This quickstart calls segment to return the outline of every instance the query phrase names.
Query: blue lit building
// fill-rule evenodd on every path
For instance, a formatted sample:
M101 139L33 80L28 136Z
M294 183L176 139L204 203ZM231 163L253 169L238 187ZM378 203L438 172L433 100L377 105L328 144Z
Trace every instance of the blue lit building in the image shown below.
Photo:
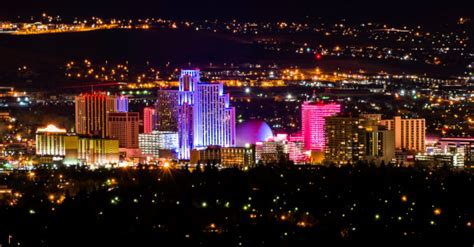
M116 112L128 112L129 108L128 109L128 104L129 102L127 97L123 96L117 96L116 99Z
M229 106L229 95L223 93L223 83L209 83L200 81L200 70L182 70L179 81L178 112L179 154L179 159L189 159L191 150L197 148L204 148L208 146L215 146L230 147L235 146L235 108Z

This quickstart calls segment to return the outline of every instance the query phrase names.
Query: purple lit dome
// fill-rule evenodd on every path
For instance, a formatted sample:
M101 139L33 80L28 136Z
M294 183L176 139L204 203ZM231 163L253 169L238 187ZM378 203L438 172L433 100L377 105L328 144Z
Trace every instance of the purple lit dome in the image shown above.
M259 120L248 120L237 126L236 131L236 146L242 147L248 144L254 144L257 142L261 142L273 136L273 133L271 129L268 124L263 121Z

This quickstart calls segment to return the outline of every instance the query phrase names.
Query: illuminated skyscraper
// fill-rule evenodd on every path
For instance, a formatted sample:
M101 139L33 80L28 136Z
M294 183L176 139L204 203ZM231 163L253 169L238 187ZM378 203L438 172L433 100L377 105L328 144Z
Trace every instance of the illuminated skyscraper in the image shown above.
M376 125L372 125L363 121L363 128L359 129L360 135L360 146L363 150L365 156L365 160L369 162L373 162L376 164L380 164L382 160L386 164L392 161L395 157L395 151L394 130L388 130L386 126Z
M199 70L182 70L180 78L178 101L179 106L178 115L179 151L179 159L190 159L190 151L194 148L203 148L209 146L215 146L230 147L235 146L235 108L229 106L229 95L223 93L223 83L208 83L200 82L200 74Z
M178 136L179 146L178 155L179 159L189 159L191 150L194 147L193 142L193 110L194 98L193 98L195 89L200 80L200 70L182 70L179 80L178 107Z
M304 102L302 106L302 132L303 138L305 145L305 150L318 151L324 151L325 143L325 118L340 113L341 107L339 104L333 103L320 103Z
M387 126L388 130L394 130L395 134L395 148L401 150L425 152L425 138L426 132L425 119L402 119L399 115L393 118L395 119L386 120L382 120L380 124Z
M194 147L204 147L216 145L224 147L231 147L235 145L235 108L229 106L229 94L223 94L223 83L198 83L194 96L193 118L194 136Z
M107 116L108 118L107 137L113 139L119 140L119 147L122 148L135 149L139 147L138 142L139 126L139 113L135 112L116 112L114 113L108 113Z
M155 105L156 123L153 129L160 131L178 131L178 90L158 90L157 95L157 100Z
M144 108L143 117L143 127L144 125L143 133L148 134L152 132L155 127L156 123L156 120L155 109L151 107L146 107Z
M107 114L115 112L128 112L128 98L121 96L113 96L102 93L93 93L91 94L82 94L75 97L75 118L76 133L80 135L98 136L104 139L107 135Z
M363 158L363 150L360 144L359 130L360 120L359 118L333 116L326 118L325 127L326 136L325 154L324 158L326 162L332 162L338 164L342 164L353 163Z

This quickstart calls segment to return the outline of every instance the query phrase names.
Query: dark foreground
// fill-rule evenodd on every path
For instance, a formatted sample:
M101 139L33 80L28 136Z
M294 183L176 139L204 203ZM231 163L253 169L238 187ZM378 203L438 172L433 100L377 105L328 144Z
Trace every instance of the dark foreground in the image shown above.
M419 241L453 240L458 246L474 244L474 175L468 171L433 171L411 168L357 166L341 168L331 167L273 168L257 168L246 172L230 169L219 171L211 169L201 172L190 172L183 170L143 167L136 169L101 170L93 171L72 169L58 170L37 170L33 173L18 172L0 175L0 183L13 189L12 196L4 195L0 207L0 245L5 246L105 246L315 246L324 243L347 243L351 240L384 245L400 240Z

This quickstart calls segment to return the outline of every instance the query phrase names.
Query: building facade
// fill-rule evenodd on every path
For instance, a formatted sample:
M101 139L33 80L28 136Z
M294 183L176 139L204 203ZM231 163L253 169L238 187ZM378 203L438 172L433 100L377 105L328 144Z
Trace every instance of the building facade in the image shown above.
M80 135L97 136L103 138L107 137L107 114L117 112L128 112L128 98L121 96L113 96L97 92L98 93L86 94L82 94L75 97L75 132Z
M395 148L401 150L421 152L425 152L425 140L426 132L425 119L403 119L399 116L397 116L393 119L380 121L381 124L387 126L388 130L394 130L395 142Z
M178 133L170 131L157 131L155 130L148 134L139 134L139 145L140 149L145 156L149 156L153 158L176 158L177 151L178 147Z
M196 150L198 149L192 150L191 154L190 163L194 165L199 164L207 164L216 165L220 166L224 168L228 168L233 167L242 169L245 168L254 167L256 163L255 160L255 150L254 146L244 147L225 147L211 146L204 149Z
M341 108L339 104L334 103L304 102L301 107L302 115L302 135L304 139L305 147L306 150L317 151L324 151L325 141L325 118L331 116L335 115L340 112Z
M107 132L107 137L109 138L119 140L119 148L135 149L139 147L138 141L139 127L139 113L135 112L116 112L112 113L107 113L107 125L108 123Z
M205 83L200 81L200 70L182 70L179 81L178 108L179 157L181 159L189 159L191 150L197 148L204 148L208 146L215 146L230 147L235 146L235 108L229 106L229 95L223 93L223 83Z
M444 150L446 152L451 152L460 148L462 148L464 155L465 161L466 163L471 165L474 161L474 138L464 137L445 137L439 139L437 146L440 150Z
M78 139L78 158L82 164L99 166L115 164L119 164L119 141L117 140L97 138L82 137Z
M40 156L51 156L62 157L66 155L66 150L65 137L67 133L66 129L60 129L53 125L49 125L45 128L41 128L37 129L36 134L36 154Z
M155 108L153 107L145 107L143 113L143 133L147 134L151 133L156 126L156 121Z
M383 161L386 165L387 164L395 159L395 149L394 130L388 130L386 126L374 125L364 125L360 133L361 137L360 142L360 147L363 148L364 159L369 162L374 162L375 164L379 164Z
M160 131L178 131L178 90L158 90L157 95L157 100L155 104L155 109L156 119L155 126L152 128Z
M194 95L193 118L193 129L194 147L204 147L216 145L224 147L230 147L235 146L235 108L230 107L229 98L229 94L223 94L223 83L199 83Z
M256 161L262 164L272 164L282 162L291 161L295 164L305 164L309 162L309 157L305 148L302 136L299 135L295 136L289 136L286 134L278 134L268 139L265 141L256 143Z
M363 151L360 145L359 134L359 129L360 119L356 118L335 116L326 118L325 129L326 134L325 153L324 160L328 163L342 164L353 163L361 159L363 155Z

